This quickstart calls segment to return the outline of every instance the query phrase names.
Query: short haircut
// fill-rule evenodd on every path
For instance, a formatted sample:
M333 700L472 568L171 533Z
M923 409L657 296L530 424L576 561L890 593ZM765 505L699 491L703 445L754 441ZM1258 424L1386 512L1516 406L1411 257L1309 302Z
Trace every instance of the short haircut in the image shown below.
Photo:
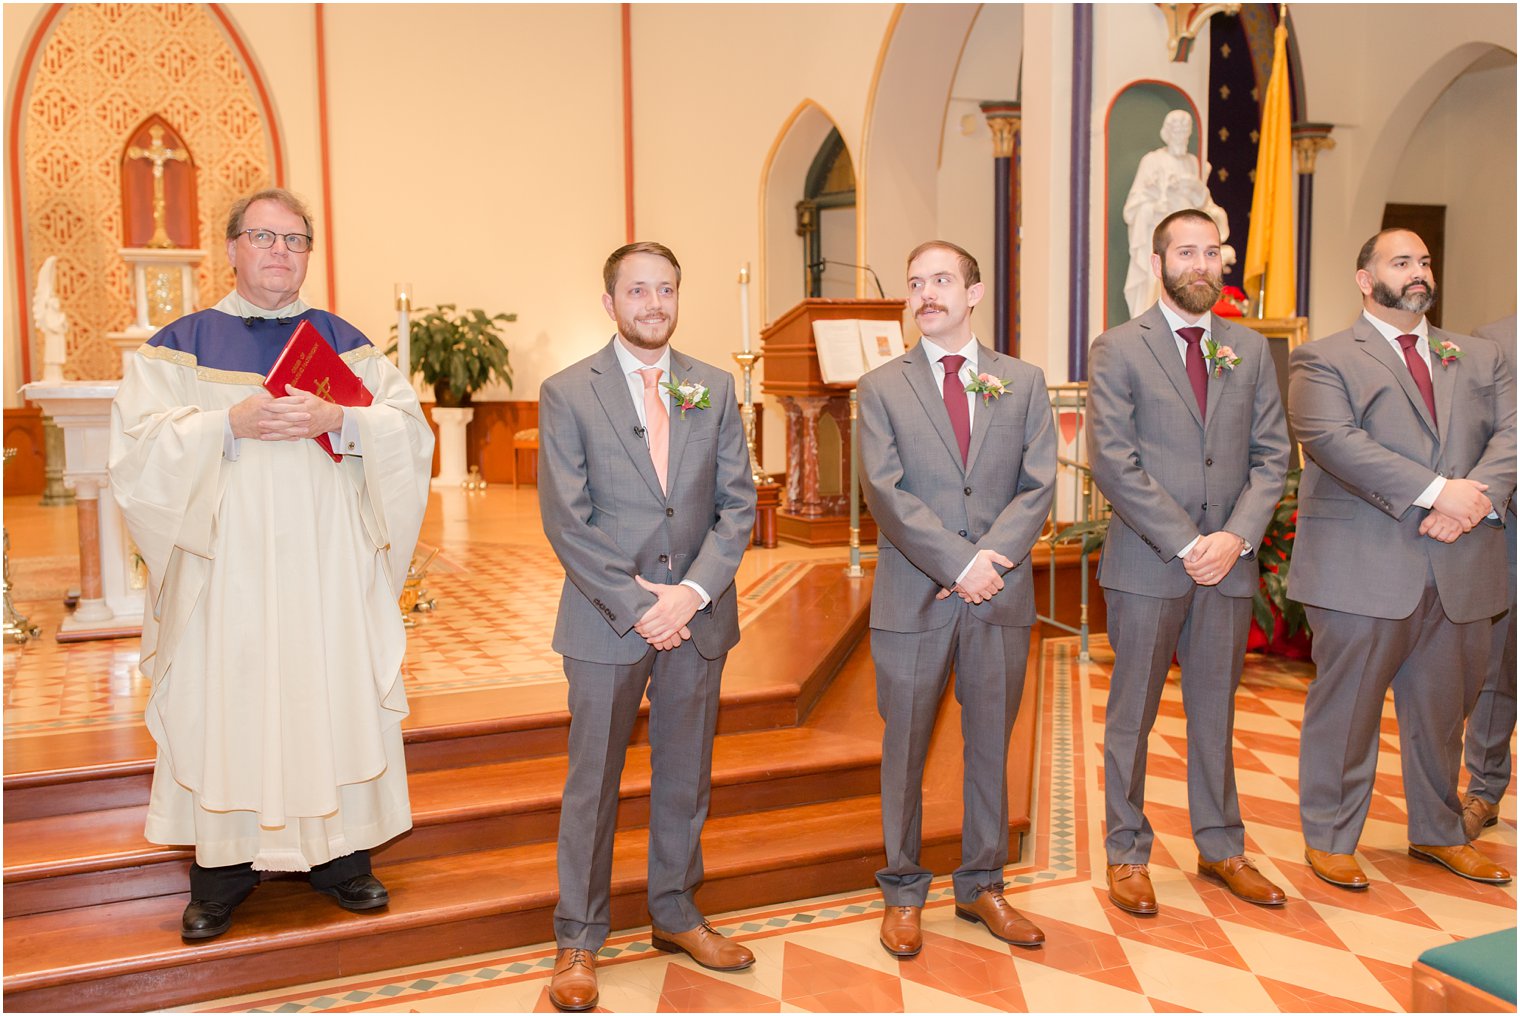
M1395 226L1381 229L1364 243L1357 256L1356 267L1358 271L1366 269L1375 254L1379 241L1386 235L1399 232L1406 232L1416 235L1414 230L1404 227Z
M1153 252L1164 258L1169 240L1170 227L1177 221L1196 221L1213 226L1217 229L1218 225L1210 216L1198 209L1188 208L1176 211L1166 216L1157 226L1153 233Z
M981 281L978 262L968 251L953 243L941 240L931 240L917 246L908 256L907 263L909 269L916 259L929 250L937 248L947 250L956 256L959 270L965 286L969 288Z
M667 260L675 270L677 290L681 281L681 267L674 253L663 244L648 241L629 244L619 248L610 254L604 264L603 275L607 295L613 295L622 261L634 254L651 254Z
M276 202L303 219L308 235L314 235L310 211L302 200L284 188L274 187L264 189L242 198L233 204L229 213L226 234L227 241L235 240L244 231L243 220L248 207L257 201L268 200Z

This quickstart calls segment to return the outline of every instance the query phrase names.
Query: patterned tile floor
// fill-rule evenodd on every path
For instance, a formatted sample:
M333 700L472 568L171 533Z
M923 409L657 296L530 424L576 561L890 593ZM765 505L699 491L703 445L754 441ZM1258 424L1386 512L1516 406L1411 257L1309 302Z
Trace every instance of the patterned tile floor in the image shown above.
M601 1005L605 1011L1061 1011L1402 1011L1408 1007L1409 963L1425 948L1516 924L1516 888L1480 886L1407 857L1396 726L1387 707L1374 806L1359 856L1375 884L1358 894L1320 883L1303 863L1296 808L1296 751L1309 665L1252 656L1239 694L1235 751L1249 853L1291 896L1285 908L1267 910L1244 904L1194 873L1186 804L1184 723L1179 688L1169 681L1151 745L1147 812L1156 830L1152 872L1163 912L1152 919L1135 918L1108 905L1103 887L1101 734L1110 652L1098 639L1090 663L1078 663L1074 639L1046 643L1036 821L1027 856L1008 868L1011 900L1048 934L1044 948L1028 951L1003 944L955 917L948 879L936 881L925 915L925 949L910 962L889 958L875 941L881 901L871 890L721 916L714 923L756 951L756 967L736 975L714 974L649 948L646 928L615 936L602 952ZM543 945L212 1002L193 1008L202 1011L550 1011L546 988L554 947ZM1513 869L1516 856L1515 800L1510 794L1499 826L1486 831L1477 848Z

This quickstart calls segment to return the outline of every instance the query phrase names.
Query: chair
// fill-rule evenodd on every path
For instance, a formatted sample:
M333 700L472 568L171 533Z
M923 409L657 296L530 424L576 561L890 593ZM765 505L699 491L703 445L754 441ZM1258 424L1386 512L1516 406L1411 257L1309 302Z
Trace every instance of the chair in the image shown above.
M539 447L539 431L537 427L520 430L514 433L512 440L512 456L511 454L513 484L515 489L520 486L519 478L518 451L530 451L536 453ZM533 467L534 482L536 486L536 456Z

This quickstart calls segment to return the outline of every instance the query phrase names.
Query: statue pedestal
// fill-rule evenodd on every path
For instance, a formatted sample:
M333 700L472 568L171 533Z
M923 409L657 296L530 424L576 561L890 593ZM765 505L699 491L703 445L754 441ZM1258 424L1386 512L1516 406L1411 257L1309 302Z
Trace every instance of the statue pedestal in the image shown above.
M145 599L142 585L133 581L135 552L118 507L110 494L107 467L111 403L118 389L117 381L78 381L53 383L33 382L20 389L27 399L38 404L63 432L65 449L64 484L75 491L80 546L81 594L75 610L59 625L58 641L70 641L140 635Z
M457 488L467 479L466 429L474 414L473 408L461 408L441 407L434 405L431 410L431 418L438 428L438 445L440 456L440 473L430 481L433 488Z
M195 269L205 256L205 250L195 249L128 247L117 251L133 272L134 319L124 331L108 333L107 339L120 352L123 376L134 351L161 327L198 309Z

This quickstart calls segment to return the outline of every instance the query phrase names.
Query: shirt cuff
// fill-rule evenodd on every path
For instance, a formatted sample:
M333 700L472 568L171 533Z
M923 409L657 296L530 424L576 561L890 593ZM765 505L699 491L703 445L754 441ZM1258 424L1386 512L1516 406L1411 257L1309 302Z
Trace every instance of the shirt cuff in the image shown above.
M331 448L340 454L362 456L363 452L359 428L355 417L348 407L343 407L343 424L340 431L329 432L328 436Z
M1426 509L1432 509L1435 502L1442 492L1446 483L1446 478L1438 475L1414 502L1415 506Z
M705 609L711 602L711 598L700 584L692 580L683 580L680 584L688 587L697 592L701 598L701 607L698 609Z
M233 433L229 414L225 421L224 427L223 456L226 461L237 461L239 454L238 440Z
M1186 558L1193 550L1201 538L1201 535L1192 540L1180 550L1177 552L1176 557L1181 558Z
M980 553L978 551L978 555L974 555L970 562L965 566L959 574L953 586L959 586L967 574L975 564Z

